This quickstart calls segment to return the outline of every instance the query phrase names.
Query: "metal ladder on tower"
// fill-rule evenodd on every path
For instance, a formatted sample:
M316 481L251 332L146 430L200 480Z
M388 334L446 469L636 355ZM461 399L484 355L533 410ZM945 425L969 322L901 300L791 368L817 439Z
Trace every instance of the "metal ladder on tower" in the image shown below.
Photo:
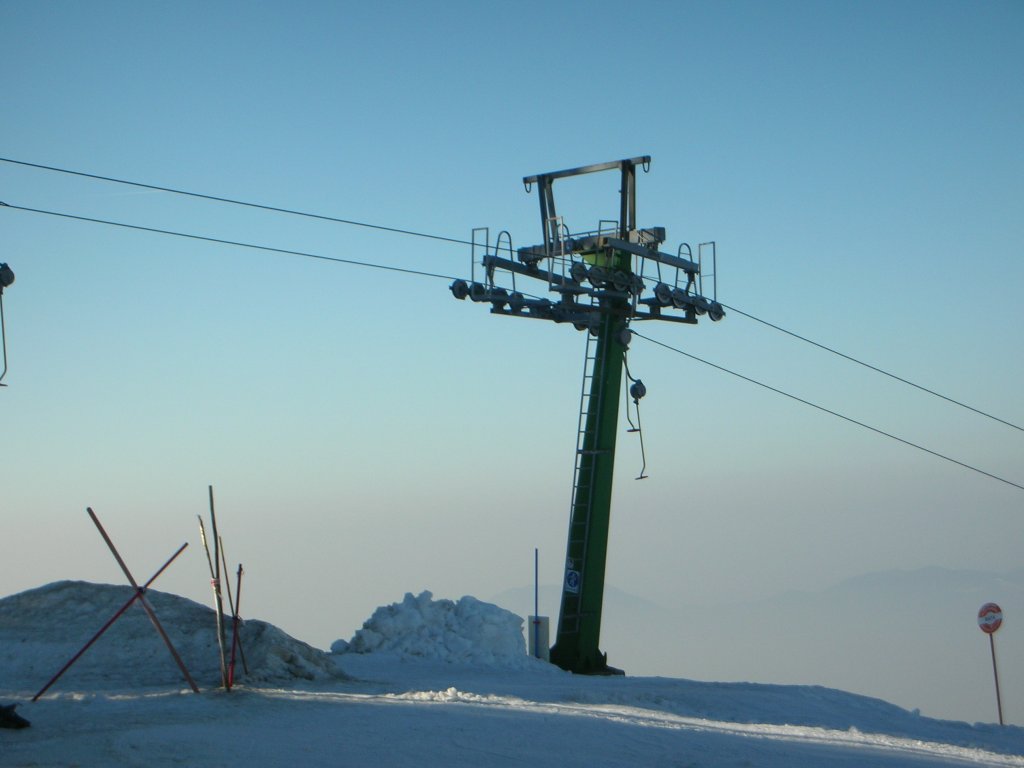
M591 520L591 509L596 472L594 459L598 451L589 447L597 444L599 419L591 417L591 413L599 412L603 393L601 371L597 370L599 338L587 331L584 366L581 388L576 451L570 517L570 529L567 547L567 573L577 572L578 580L575 593L568 581L564 587L564 605L560 633L574 634L579 632L583 596L582 587Z

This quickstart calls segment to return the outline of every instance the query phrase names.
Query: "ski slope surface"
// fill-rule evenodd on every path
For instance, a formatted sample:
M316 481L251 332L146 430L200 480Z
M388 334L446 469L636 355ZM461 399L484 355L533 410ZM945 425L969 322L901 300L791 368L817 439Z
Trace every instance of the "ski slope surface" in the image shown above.
M146 596L202 692L192 691L141 608L134 605L34 704L31 698L132 595L131 588L75 582L60 582L0 599L0 704L14 704L32 726L18 730L0 729L0 766L403 766L415 764L452 766L511 765L558 766L1024 766L1024 728L929 719L882 701L823 687L701 682L655 677L588 677L571 675L526 655L520 617L476 599L436 600L428 591L377 610L352 639L337 641L330 652L315 649L266 623L248 620L241 631L248 669L229 693L219 688L220 670L212 611L187 599L151 590Z

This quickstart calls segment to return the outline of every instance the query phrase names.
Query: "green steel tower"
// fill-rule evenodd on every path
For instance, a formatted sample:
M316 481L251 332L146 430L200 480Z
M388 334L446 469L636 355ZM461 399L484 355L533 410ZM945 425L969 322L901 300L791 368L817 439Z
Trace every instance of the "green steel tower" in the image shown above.
M511 238L503 231L492 250L487 229L473 230L472 280L456 280L450 287L455 298L491 303L491 312L568 323L588 334L581 394L573 488L561 605L555 645L551 649L551 661L566 670L587 674L617 674L599 648L616 442L624 361L630 337L629 323L639 320L659 320L695 324L702 314L717 322L725 313L715 296L715 243L701 243L695 262L690 247L684 243L674 255L657 250L666 237L664 228L637 229L636 220L636 167L649 168L650 156L646 156L525 177L527 190L538 187L544 243L512 251ZM620 202L618 220L601 220L597 229L571 234L554 207L553 181L606 170L620 171ZM558 300L529 298L517 289L516 277L543 281ZM483 282L476 281L477 250L482 248ZM636 380L630 393L636 403L644 393L643 384ZM499 270L510 275L511 289L494 281ZM711 276L711 299L702 294L704 276ZM709 252L710 274L702 274L703 252ZM645 296L646 280L657 281L651 295Z

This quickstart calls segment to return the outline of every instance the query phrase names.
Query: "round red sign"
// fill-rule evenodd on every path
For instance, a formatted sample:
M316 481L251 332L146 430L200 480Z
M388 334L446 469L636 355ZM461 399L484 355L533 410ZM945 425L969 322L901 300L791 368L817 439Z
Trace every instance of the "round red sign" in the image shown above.
M1001 608L998 604L992 603L987 603L979 609L978 616L978 624L982 631L988 634L996 632L1001 626L1003 617Z

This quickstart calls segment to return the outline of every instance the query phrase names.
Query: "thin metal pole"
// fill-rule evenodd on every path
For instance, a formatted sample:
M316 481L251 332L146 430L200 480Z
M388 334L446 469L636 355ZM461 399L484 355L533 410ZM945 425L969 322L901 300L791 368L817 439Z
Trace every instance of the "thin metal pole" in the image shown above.
M240 606L239 613L235 616L238 623L237 640L238 650L241 660L244 673L248 676L249 670L243 644L241 638L241 629L243 622L240 616ZM237 574L237 600L240 601L241 587L243 571L242 564L239 563Z
M220 662L222 685L226 690L230 690L227 667L223 618L223 603L220 582L221 573L220 550L220 538L218 532L215 511L213 486L209 485L209 498L213 545L214 549L213 560L214 573L213 578L213 585L215 598L216 628Z
M541 658L542 656L539 646L539 629L540 625L539 608L539 549L535 547L535 575L534 606L534 654L536 658Z
M243 651L239 632L240 628L240 610L241 582L243 571L242 563L239 563L237 571L237 589L236 594L238 602L233 615L232 641L229 668L229 681L233 686L236 656L236 649L241 655L245 672L248 674L248 670Z
M994 641L994 632L989 634L991 653L997 701L997 705L1000 725L1004 725L1003 713L1002 708L998 673L997 668Z
M225 575L225 583L227 592L229 608L231 612L232 617L237 617L236 607L232 593L230 575L228 571L227 561L222 539L218 536L220 564L222 567L221 573ZM233 685L233 676L234 650L232 646L230 666L228 666L225 684L227 690L230 690Z
M225 583L228 599L229 608L233 616L235 613L235 604L232 591L230 578L226 578ZM219 536L219 543L220 561L223 569L221 573L228 574L227 560L222 538Z
M234 632L237 632L237 628L240 621L240 599L242 567L239 563L237 577L238 590L234 598L232 596L231 583L223 541L221 540L220 556L224 574L226 574L225 581L227 589L229 604L234 622ZM248 669L240 637L238 637L237 641L243 664L244 671L248 674ZM234 656L234 646L231 652L232 659L229 669L229 680L233 680ZM237 639L232 639L233 646Z
M3 369L0 373L0 383L5 376L7 371L6 339L3 310L3 295L2 288L0 288L0 343L2 343L3 357ZM0 386L7 386L1 384Z

